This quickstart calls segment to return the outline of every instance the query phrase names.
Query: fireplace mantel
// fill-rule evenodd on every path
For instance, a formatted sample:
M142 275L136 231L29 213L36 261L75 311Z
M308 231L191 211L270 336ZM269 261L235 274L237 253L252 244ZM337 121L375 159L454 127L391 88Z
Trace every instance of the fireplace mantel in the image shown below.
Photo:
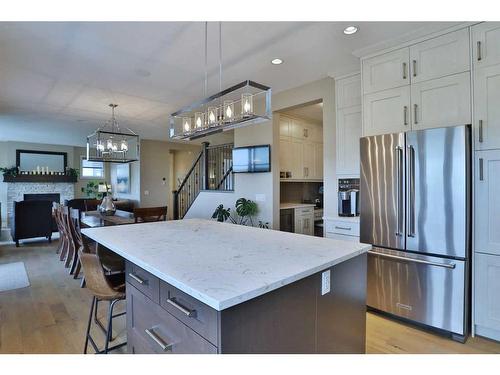
M4 175L2 180L7 183L77 183L77 176L59 175L41 175L43 174L35 175L24 175L20 174L16 176Z

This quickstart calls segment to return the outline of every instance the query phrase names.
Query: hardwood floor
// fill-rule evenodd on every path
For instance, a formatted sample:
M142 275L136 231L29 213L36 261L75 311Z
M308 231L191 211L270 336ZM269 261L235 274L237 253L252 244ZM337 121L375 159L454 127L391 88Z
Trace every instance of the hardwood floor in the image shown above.
M51 245L43 242L25 244L18 248L13 245L0 245L0 263L7 263L19 261L24 261L30 282L30 287L11 291L0 292L0 353L83 353L83 349L86 326L90 307L91 295L87 289L79 287L80 281L70 276L55 252L57 241ZM113 322L114 336L118 335L115 343L122 342L125 338L125 316L117 318ZM94 326L92 333L100 347L104 341L103 332ZM107 303L100 303L99 316L105 322ZM117 312L124 308L124 302L120 302ZM126 352L126 348L120 348L115 352ZM89 345L89 353L94 351Z
M55 253L57 242L50 245L45 242L33 242L17 248L12 245L0 245L0 263L24 261L31 284L31 287L0 293L0 353L82 353L83 349L85 331L91 296L87 289L79 288L79 280L74 280L67 272ZM450 340L368 312L367 317L367 338L366 349L367 353L500 353L500 343L477 337L469 339L465 345ZM118 335L117 343L125 339L125 317L121 317L113 321L114 335ZM102 332L94 327L93 335L101 346L103 337ZM107 304L102 303L100 307L100 317L104 320ZM126 352L120 349L116 352Z

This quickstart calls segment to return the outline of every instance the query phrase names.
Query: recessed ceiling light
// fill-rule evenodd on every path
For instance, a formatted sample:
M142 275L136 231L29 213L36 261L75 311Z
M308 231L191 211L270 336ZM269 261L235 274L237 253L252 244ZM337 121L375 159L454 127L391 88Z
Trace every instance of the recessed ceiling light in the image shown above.
M270 62L274 65L279 65L283 63L283 60L279 58L276 58L274 59Z
M355 26L349 26L345 28L343 32L345 33L343 34L350 35L356 33L358 30L359 29Z

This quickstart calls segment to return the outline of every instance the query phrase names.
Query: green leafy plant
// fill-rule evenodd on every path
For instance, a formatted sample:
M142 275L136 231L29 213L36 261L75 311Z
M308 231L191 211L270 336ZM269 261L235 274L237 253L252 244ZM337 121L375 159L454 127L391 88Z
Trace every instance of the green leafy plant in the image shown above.
M3 176L13 176L13 177L17 176L18 172L18 168L16 167L0 167L0 172L2 172Z
M81 188L82 193L83 193L89 198L98 199L102 199L103 195L103 193L99 193L99 185L106 185L106 189L109 190L108 184L104 182L104 183L96 181L89 181L85 186Z
M66 173L68 176L78 178L79 174L79 170L74 168L68 168Z
M224 207L221 203L216 209L212 215L212 219L217 219L218 222L224 222L229 218L230 218L231 213L230 212L230 208L224 208Z
M265 229L269 229L270 227L269 222L267 222L259 221L258 224L259 228Z
M254 226L253 218L257 215L258 211L257 203L254 202L245 198L240 198L236 201L235 208L236 208L235 212L231 212L230 208L226 208L221 204L217 207L212 215L212 219L216 219L220 222L224 222L228 220L235 224L244 225L248 225ZM267 225L269 228L269 223L262 223ZM261 227L260 224L262 222L259 222L259 227ZM263 229L266 226L262 226Z
M236 202L235 206L236 208L236 212L238 215L238 224L245 225L249 222L251 226L254 226L253 222L253 218L258 212L258 208L257 204L253 201L249 200L245 198L239 198Z

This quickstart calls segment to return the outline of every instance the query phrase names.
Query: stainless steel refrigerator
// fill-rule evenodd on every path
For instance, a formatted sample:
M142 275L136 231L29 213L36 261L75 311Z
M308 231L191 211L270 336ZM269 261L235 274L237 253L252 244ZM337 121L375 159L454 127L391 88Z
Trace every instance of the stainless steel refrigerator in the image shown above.
M366 137L361 138L360 145L361 170L360 183L360 241L374 245L368 256L367 306L451 334L452 338L461 341L468 335L471 222L470 218L471 200L471 148L470 125L459 126Z

